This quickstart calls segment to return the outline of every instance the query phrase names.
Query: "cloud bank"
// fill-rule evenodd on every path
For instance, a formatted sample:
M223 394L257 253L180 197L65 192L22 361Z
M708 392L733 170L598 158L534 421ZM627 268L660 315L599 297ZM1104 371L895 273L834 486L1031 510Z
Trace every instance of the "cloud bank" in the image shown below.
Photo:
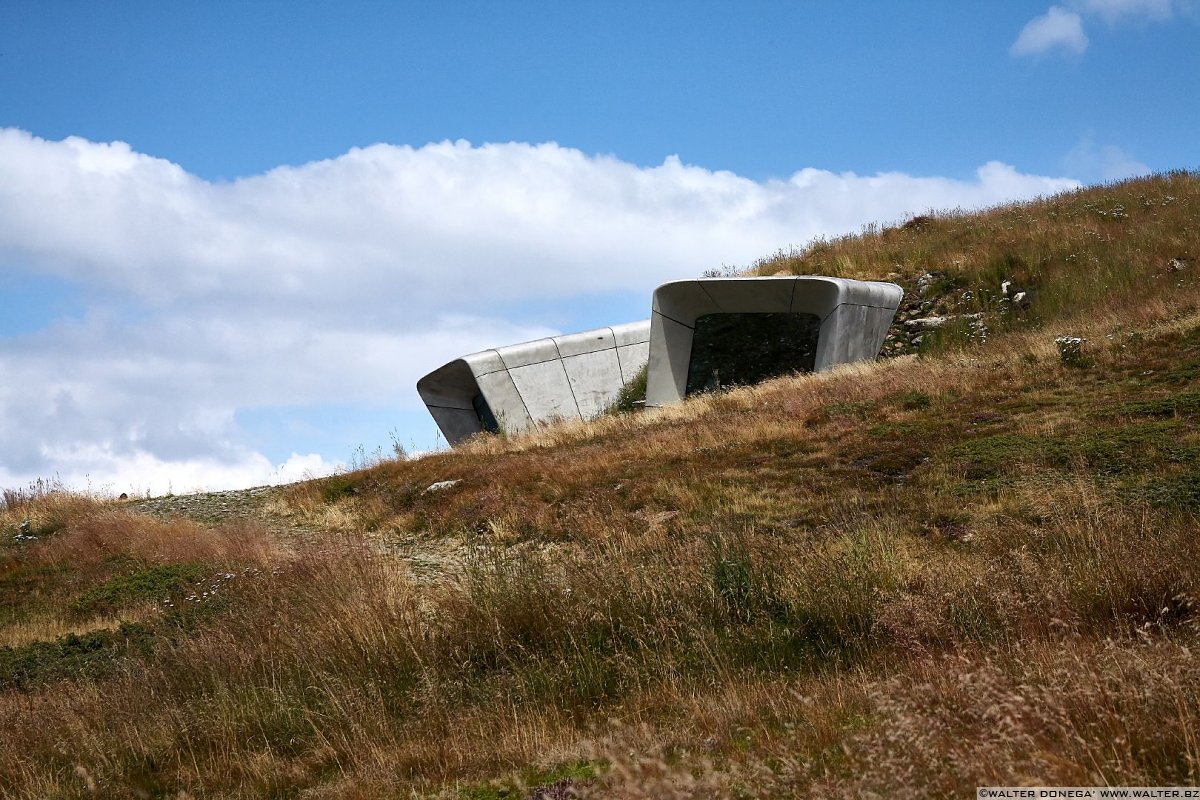
M234 415L243 410L394 403L398 409L418 407L413 384L422 373L457 354L552 333L541 319L520 317L521 304L582 304L614 292L649 293L656 284L724 264L744 264L778 249L933 208L978 207L1072 188L1072 180L1024 174L998 161L981 165L972 181L889 173L867 176L805 168L786 178L757 181L668 159L645 168L551 143L372 145L326 160L223 182L205 181L168 161L135 151L122 142L47 141L15 128L0 131L0 266L6 273L51 277L77 291L87 312L18 335L0 336L0 483L11 485L56 472L69 482L158 491L254 484L333 468L330 454L302 453L272 464Z

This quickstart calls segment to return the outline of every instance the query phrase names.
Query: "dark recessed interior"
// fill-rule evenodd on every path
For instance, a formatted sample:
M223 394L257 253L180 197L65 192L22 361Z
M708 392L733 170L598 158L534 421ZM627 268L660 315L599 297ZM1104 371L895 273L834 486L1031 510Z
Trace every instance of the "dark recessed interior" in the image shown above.
M500 429L498 422L482 393L479 393L474 396L472 402L475 413L481 424L483 430L489 433L498 433Z
M810 372L814 370L821 320L817 315L802 313L719 313L702 316L696 320L686 392L688 395L722 387L753 384L771 377L797 372Z

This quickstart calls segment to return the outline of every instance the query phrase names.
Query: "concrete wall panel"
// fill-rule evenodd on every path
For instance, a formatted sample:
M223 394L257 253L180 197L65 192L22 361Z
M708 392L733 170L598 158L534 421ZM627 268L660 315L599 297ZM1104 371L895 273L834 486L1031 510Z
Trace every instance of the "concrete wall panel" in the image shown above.
M652 300L652 312L682 321L691 326L696 318L705 314L718 312L722 310L701 286L698 280L672 282L673 291L668 294L660 295L656 292ZM667 304L660 308L662 302Z
M633 380L647 363L649 354L649 341L618 346L616 350L620 365L622 385L626 384Z
M791 308L795 283L780 281L770 278L712 278L695 281L711 299L717 313L735 311L745 313L775 313L788 312ZM698 313L695 318L704 315Z
M431 414L448 443L453 444L464 439L477 432L481 429L480 422L474 411L470 410L428 407Z
M603 328L593 331L557 336L552 339L556 343L559 358L563 358L602 351L615 349L616 345L615 335L610 328Z
M611 404L615 394L613 387L620 388L624 382L616 348L612 347L604 350L565 357L562 362L570 383L579 414L585 420L599 415Z
M558 360L560 356L556 344L552 338L547 338L526 343L501 347L495 350L500 356L505 367L510 371L514 369L535 364Z
M615 345L619 348L635 345L648 345L649 337L649 320L610 326L607 330L611 331L614 337Z
M446 364L424 377L419 390L428 407L464 409L470 410L472 393L477 390L475 375L467 361L459 359Z
M823 319L838 305L845 290L846 280L833 278L810 280L791 279L793 286L791 313L807 313L814 314Z
M538 421L579 418L579 411L562 362L556 359L549 361L544 361L509 370L509 374L532 419Z
M685 394L694 328L656 312L651 317L651 331L648 358L647 395L646 402L647 408L680 401Z
M478 390L484 397L501 427L507 431L517 431L524 430L532 424L533 419L509 370L501 370L483 375L477 377ZM482 424L478 422L472 433L482 430Z

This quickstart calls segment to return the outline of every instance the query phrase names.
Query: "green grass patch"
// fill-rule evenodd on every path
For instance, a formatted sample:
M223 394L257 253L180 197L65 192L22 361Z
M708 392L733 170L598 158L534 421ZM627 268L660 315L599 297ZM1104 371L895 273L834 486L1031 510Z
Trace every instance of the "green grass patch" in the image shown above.
M153 639L150 629L140 624L123 624L116 630L97 630L80 635L71 634L51 642L35 642L19 647L0 647L0 691L14 689L25 692L53 681L76 678L97 678L109 673L121 659L129 655L144 655L149 653Z
M622 386L611 406L605 412L616 415L633 413L643 405L646 398L648 369L648 365L643 367L631 380Z
M1200 415L1200 392L1185 392L1178 395L1145 401L1126 403L1100 413L1103 417L1126 416L1135 416L1163 418Z
M1024 434L999 434L961 443L949 449L948 456L961 469L960 474L967 480L974 481L994 479L1010 473L1015 465L1042 462L1051 452L1061 456L1065 451L1060 441Z
M1156 470L1163 463L1184 463L1200 458L1200 444L1189 438L1190 427L1174 421L1154 421L1121 426L1099 427L1079 434L1058 436L1026 434L999 434L961 443L950 448L946 453L964 479L971 481L998 481L1017 474L1023 465L1031 465L1065 469L1081 465L1097 476L1127 475Z
M122 608L144 602L177 601L212 572L212 566L193 563L148 566L128 574L116 576L85 592L72 603L72 610L78 614L111 614Z
M908 410L923 410L929 408L933 403L932 397L927 393L918 389L899 393L888 398L889 401L900 408Z
M16 560L0 559L0 626L23 620L52 604L57 593L65 590L61 586L68 576L66 568L22 563Z
M527 768L516 777L465 786L458 789L459 797L465 800L516 800L520 798L533 798L550 800L568 796L554 791L561 787L564 792L568 786L587 784L597 777L597 768L589 762L571 762L547 769Z
M1130 493L1136 498L1144 501L1155 507L1182 509L1192 511L1200 511L1200 470L1193 469L1169 476L1151 479L1135 489Z
M327 504L333 504L344 498L353 496L358 493L357 484L346 475L334 475L325 479L321 485L321 494L323 502Z
M860 401L848 401L831 403L825 406L823 410L830 417L839 417L857 419L863 419L875 410L878 404L872 400L864 400Z
M1077 457L1081 458L1092 472L1098 475L1123 475L1155 470L1163 463L1185 463L1200 456L1200 445L1185 438L1192 427L1179 423L1162 421L1107 428L1094 429L1064 442L1056 465L1065 466Z

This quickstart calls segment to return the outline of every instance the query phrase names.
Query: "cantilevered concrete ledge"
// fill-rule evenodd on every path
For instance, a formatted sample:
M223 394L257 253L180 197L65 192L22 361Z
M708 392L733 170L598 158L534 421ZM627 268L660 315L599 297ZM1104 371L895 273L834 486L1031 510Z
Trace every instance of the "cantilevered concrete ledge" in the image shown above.
M651 407L678 402L690 393L722 385L754 382L770 375L823 370L835 365L873 359L878 355L904 292L896 284L814 276L747 278L711 278L669 282L659 287L653 294L646 406Z
M558 419L589 419L600 414L615 400L619 390L645 366L649 351L650 320L646 320L477 352L452 361L421 378L416 389L451 446L480 431L518 433L538 424Z

